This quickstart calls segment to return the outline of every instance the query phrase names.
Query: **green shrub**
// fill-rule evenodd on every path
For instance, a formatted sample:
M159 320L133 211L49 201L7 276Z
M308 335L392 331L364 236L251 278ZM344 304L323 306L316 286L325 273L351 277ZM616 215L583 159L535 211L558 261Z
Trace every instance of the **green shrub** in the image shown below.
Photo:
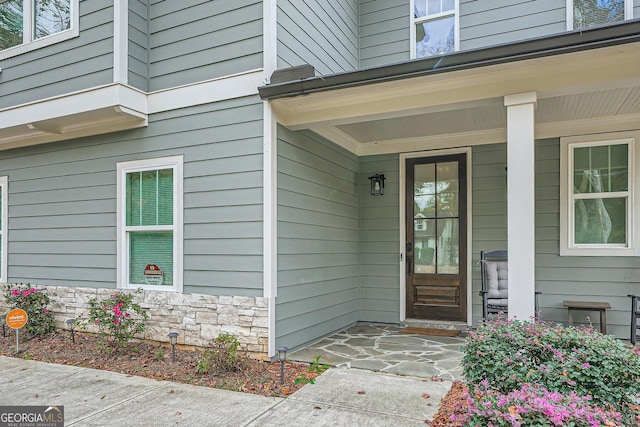
M28 284L24 285L21 284L16 286L6 285L4 295L7 303L14 308L21 308L27 313L28 317L27 323L22 330L27 338L31 338L47 334L51 332L55 329L55 325L52 313L47 308L50 302L49 296Z
M88 319L80 318L79 325L86 330L88 324L94 324L98 326L100 332L114 350L119 350L126 346L135 335L143 332L145 328L144 321L148 319L148 314L141 308L139 304L133 302L135 296L142 291L138 289L135 293L128 293L118 292L104 299L92 298L88 303L90 308Z
M566 395L573 392L580 396L591 396L594 404L613 409L628 415L632 398L640 392L640 357L612 336L602 334L592 329L566 327L540 322L530 322L497 320L480 325L476 331L470 332L462 363L465 377L470 383L483 385L504 394L520 389L523 384L537 384L549 391L557 391Z
M241 344L235 336L224 332L214 339L211 347L206 349L203 353L203 356L199 359L196 367L196 371L201 374L206 374L213 370L217 373L228 372L235 372L243 370L247 366L248 358L247 353L241 349Z

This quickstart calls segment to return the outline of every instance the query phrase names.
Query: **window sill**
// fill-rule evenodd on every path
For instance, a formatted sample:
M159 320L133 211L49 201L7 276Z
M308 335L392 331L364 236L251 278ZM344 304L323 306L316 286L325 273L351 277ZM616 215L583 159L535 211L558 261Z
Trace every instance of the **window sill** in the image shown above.
M26 53L35 50L71 39L79 36L79 32L77 27L67 30L38 39L31 42L19 45L9 48L0 51L0 60L6 59Z
M560 256L579 256L586 257L584 256L605 257L624 257L637 256L639 255L634 248L561 248L560 252Z

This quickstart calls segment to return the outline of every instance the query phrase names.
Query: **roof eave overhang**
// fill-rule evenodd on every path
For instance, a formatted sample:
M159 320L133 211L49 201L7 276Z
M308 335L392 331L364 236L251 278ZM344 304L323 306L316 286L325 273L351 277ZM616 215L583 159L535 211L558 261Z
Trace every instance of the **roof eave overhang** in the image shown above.
M52 142L107 133L146 126L148 121L146 94L123 84L114 83L106 85L34 102L11 107L0 110L0 150Z
M360 86L471 69L553 56L640 42L640 19L610 26L571 32L480 49L457 52L437 57L413 60L382 66L268 85L259 87L259 94L263 100L273 100Z

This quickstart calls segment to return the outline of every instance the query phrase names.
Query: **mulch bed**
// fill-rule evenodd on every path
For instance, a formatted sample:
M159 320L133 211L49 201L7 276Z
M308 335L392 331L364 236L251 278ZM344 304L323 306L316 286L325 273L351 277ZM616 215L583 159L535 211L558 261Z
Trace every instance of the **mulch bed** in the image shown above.
M58 330L47 336L23 341L21 336L18 354L15 354L15 331L7 330L6 337L0 336L0 355L59 364L99 369L156 379L224 389L268 396L278 396L283 397L294 392L319 375L309 364L304 364L285 362L285 375L284 384L280 385L280 364L250 359L246 368L241 371L200 374L196 372L197 364L202 355L202 349L181 349L176 346L176 361L172 362L171 346L167 344L139 342L131 342L126 350L109 355L100 344L100 337L96 335L76 332L74 345L68 331Z

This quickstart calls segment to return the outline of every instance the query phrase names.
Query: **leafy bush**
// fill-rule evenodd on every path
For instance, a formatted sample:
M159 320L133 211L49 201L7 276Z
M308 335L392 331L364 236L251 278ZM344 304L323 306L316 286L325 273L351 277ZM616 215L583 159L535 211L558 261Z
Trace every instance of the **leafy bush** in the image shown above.
M246 367L248 362L248 357L245 351L242 351L241 344L235 336L224 332L213 340L212 347L205 350L201 359L199 359L196 367L196 371L201 374L207 374L212 370L218 373L223 372L235 372L240 371Z
M632 402L632 398L640 392L640 357L612 336L602 334L592 329L566 327L540 322L533 322L497 320L480 325L476 331L470 332L462 363L466 379L472 384L482 384L503 394L519 390L525 384L538 384L545 389L569 395L573 392L579 396L591 396L593 404L619 411L631 417L629 406Z
M44 335L51 332L55 329L54 319L52 314L47 308L50 302L49 296L28 284L24 285L21 284L16 286L6 285L4 295L7 303L14 308L21 308L27 313L28 317L27 323L22 330L25 331L26 338L31 338Z
M604 410L592 404L590 396L580 396L573 392L566 394L548 390L543 387L536 385L524 384L521 389L512 391L506 395L476 387L474 394L475 399L467 395L468 406L461 415L455 417L455 421L472 426L516 427L525 426L569 426L582 427L605 426L623 426L621 413L609 410Z
M88 303L90 308L88 319L80 318L79 321L80 326L86 329L88 323L97 325L101 333L115 350L125 347L134 336L143 332L145 328L144 321L148 319L147 313L141 308L139 304L133 302L135 297L142 291L138 289L135 293L128 293L118 292L105 299L92 298Z

